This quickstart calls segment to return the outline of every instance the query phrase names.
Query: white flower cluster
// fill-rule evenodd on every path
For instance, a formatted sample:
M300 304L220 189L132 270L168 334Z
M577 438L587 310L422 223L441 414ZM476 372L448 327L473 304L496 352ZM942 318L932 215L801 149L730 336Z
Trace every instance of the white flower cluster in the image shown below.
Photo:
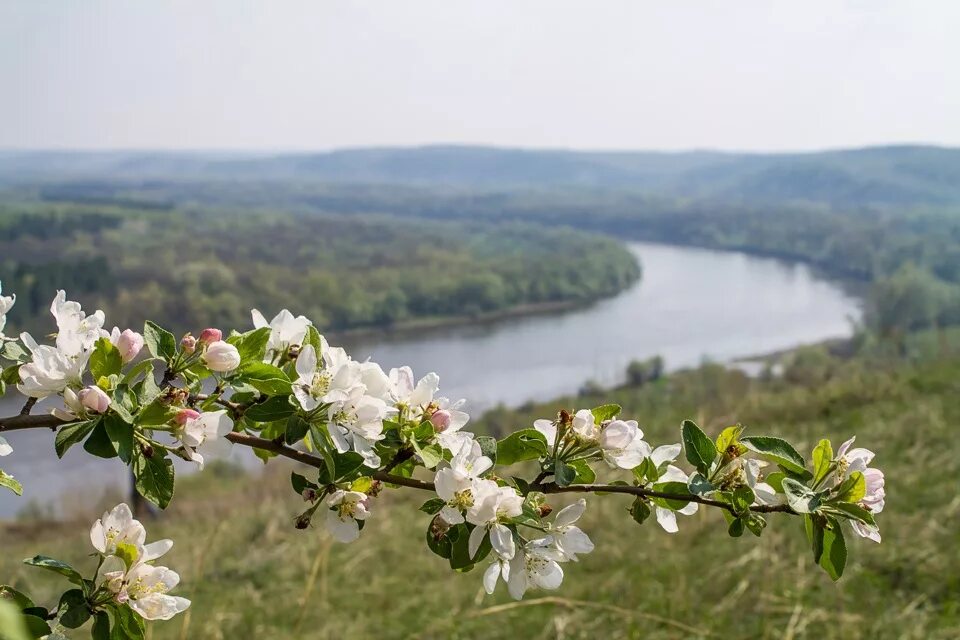
M181 597L169 595L169 591L176 587L179 582L179 575L166 567L151 564L171 549L174 542L166 539L147 544L145 530L142 524L134 518L129 507L122 503L105 513L91 528L90 537L92 544L104 560L99 578L103 580L103 586L114 594L114 600L119 604L125 604L146 620L167 620L188 608L191 601Z
M17 387L20 392L29 397L40 399L59 394L63 395L65 408L53 411L58 417L70 421L105 412L111 404L111 398L96 384L83 387L82 378L92 352L99 339L106 338L116 347L123 361L128 362L136 358L144 344L143 336L129 329L122 331L115 326L111 333L104 330L104 313L99 310L89 316L84 313L79 303L67 300L65 291L60 290L49 308L58 326L54 345L40 345L28 332L21 333L20 338L31 358L19 368L20 382ZM1 303L0 308L10 308L5 303Z

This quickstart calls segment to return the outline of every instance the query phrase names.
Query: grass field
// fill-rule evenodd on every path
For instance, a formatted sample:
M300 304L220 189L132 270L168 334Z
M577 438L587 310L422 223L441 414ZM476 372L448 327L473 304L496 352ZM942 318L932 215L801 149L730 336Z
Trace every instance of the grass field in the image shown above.
M320 527L298 532L291 521L304 504L288 488L289 466L272 462L262 474L247 475L224 465L181 481L169 513L147 524L150 539L170 536L177 542L166 563L182 575L179 593L194 600L187 616L151 625L151 638L482 638L813 638L820 640L863 638L960 638L960 509L957 425L960 421L960 358L942 357L916 364L890 364L880 360L831 361L801 382L759 382L711 365L638 389L620 389L605 396L639 419L650 442L678 441L680 418L694 417L711 433L739 420L753 433L788 435L805 453L824 434L836 443L856 433L860 444L878 452L875 464L886 471L888 505L879 520L885 541L880 545L853 538L846 575L836 585L811 562L799 520L773 515L762 538L729 538L721 515L707 510L680 520L680 533L667 535L651 520L638 527L625 511L630 501L618 496L593 497L581 524L598 546L595 552L567 565L564 585L556 592L530 592L522 603L514 603L502 587L491 597L482 591L479 570L459 576L425 548L424 533L429 517L415 509L428 496L412 490L387 490L377 499L374 514L357 543L334 545ZM43 599L54 597L58 578L20 565L21 558L41 552L89 569L87 528L96 511L86 521L59 525L23 522L0 529L0 581L15 584ZM487 429L500 430L529 425L534 415L547 416L563 405L589 404L593 399L569 399L518 412L493 412L482 422Z

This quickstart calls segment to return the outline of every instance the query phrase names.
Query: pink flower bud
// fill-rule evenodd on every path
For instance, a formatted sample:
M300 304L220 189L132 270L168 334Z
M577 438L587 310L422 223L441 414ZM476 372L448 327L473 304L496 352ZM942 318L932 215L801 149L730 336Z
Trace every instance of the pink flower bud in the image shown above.
M137 357L144 345L144 337L140 334L130 329L126 329L119 336L116 346L120 353L123 362L126 363L131 361Z
M222 340L222 334L221 330L214 328L206 328L201 333L199 337L199 342L202 344L211 344Z
M77 397L83 407L92 412L100 414L106 412L111 403L111 399L103 390L96 386L91 385L79 391Z
M430 417L430 421L433 425L435 430L438 432L443 432L449 427L451 420L451 415L449 411L441 409L434 412Z
M200 413L192 409L182 409L176 414L175 419L176 423L182 426L186 425L188 421L196 419L200 417Z
M210 370L217 372L227 372L237 368L241 362L241 357L236 347L223 341L215 341L208 346L206 351L203 356L203 361Z
M308 487L303 490L301 494L304 500L304 501L311 502L315 501L317 497L317 493L315 489Z
M181 346L185 354L192 354L196 350L197 344L197 339L188 332L181 340Z

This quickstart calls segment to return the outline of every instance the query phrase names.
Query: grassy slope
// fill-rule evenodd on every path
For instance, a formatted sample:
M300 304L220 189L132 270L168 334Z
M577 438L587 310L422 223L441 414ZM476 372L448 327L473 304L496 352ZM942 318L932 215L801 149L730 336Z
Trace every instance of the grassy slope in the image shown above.
M757 383L713 366L679 375L642 390L624 389L609 394L640 420L651 442L675 441L680 417L696 416L710 433L739 419L755 432L787 435L808 451L820 434L838 442L856 432L861 443L877 451L877 464L887 472L888 504L880 519L885 542L879 546L855 539L846 575L837 585L810 562L798 521L776 516L761 539L728 539L720 514L704 512L681 520L681 533L670 536L650 522L639 528L626 514L627 500L614 496L592 498L583 524L598 548L578 564L566 564L567 580L557 593L533 592L523 605L514 605L503 589L490 598L481 591L479 570L465 576L453 573L422 544L427 517L414 509L426 496L392 490L381 496L361 540L349 546L331 545L321 530L295 531L291 517L303 506L287 486L285 465L270 465L263 477L238 476L223 468L181 482L169 516L148 524L151 538L171 536L177 543L168 561L184 578L180 592L195 601L189 618L153 625L152 638L556 638L792 637L797 638L953 638L960 634L960 544L960 501L955 490L959 464L954 429L960 418L960 358L891 367L873 362L834 363L805 384ZM1 531L0 580L52 597L57 579L19 566L19 559L40 551L87 567L85 522L52 529L29 526ZM519 427L566 404L587 404L587 400L548 403L525 414L495 414L486 420L487 427Z

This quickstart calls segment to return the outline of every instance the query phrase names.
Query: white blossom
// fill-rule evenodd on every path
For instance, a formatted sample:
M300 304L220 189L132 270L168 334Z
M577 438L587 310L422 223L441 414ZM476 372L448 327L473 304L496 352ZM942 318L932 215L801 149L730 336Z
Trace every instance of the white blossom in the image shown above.
M197 417L188 417L183 424L175 433L182 444L190 460L197 463L201 470L207 458L226 458L232 449L232 442L224 437L233 431L233 421L227 416L226 409L217 411L200 413Z
M688 475L676 466L667 463L674 461L679 455L682 449L680 443L659 446L651 452L650 459L659 471L659 477L657 482L679 482L687 484L689 480ZM668 533L676 533L679 529L677 522L676 514L687 515L692 515L698 511L699 505L695 502L690 502L682 508L676 511L655 504L655 516L659 525Z
M142 563L136 565L127 572L118 571L105 573L108 586L116 595L116 600L127 605L146 620L168 620L187 609L191 604L189 599L167 594L179 584L179 575L166 567Z
M125 503L121 503L109 511L105 512L93 525L90 532L90 539L94 548L105 556L114 556L117 552L120 544L129 544L138 550L137 560L141 562L149 562L165 554L172 546L172 541L165 539L145 545L146 531L142 524L134 518L129 506Z
M238 368L241 362L241 357L238 350L235 346L221 340L210 343L206 348L203 354L202 359L204 363L211 371L224 373Z
M102 335L102 329L105 320L104 313L100 310L89 316L85 315L79 303L67 300L65 291L59 290L49 309L55 318L58 328L56 343L58 349L67 356L77 356L82 352L91 350Z
M523 498L511 486L499 487L494 481L486 480L474 484L474 504L467 510L466 521L476 526L471 532L468 542L469 557L475 558L484 539L488 535L493 550L502 558L508 560L514 556L516 546L510 529L501 522L522 515Z
M503 575L507 582L510 595L519 601L530 587L551 590L559 588L565 575L559 563L563 559L558 551L542 541L534 541L521 547L510 562L509 575Z
M603 453L604 459L611 467L629 470L639 466L651 452L649 444L642 440L643 434L636 421L614 420L604 426L599 437L599 445Z
M363 456L365 465L374 468L380 465L380 457L374 450L375 443L383 439L383 420L395 410L389 407L381 399L366 395L364 386L360 385L353 388L349 397L344 401L332 404L328 407L328 431L339 453L343 453L351 449Z
M294 317L289 310L283 309L268 323L265 318L259 310L253 309L251 313L255 329L269 327L271 331L266 347L264 362L270 363L279 356L285 353L292 346L301 346L311 325L311 321L302 315Z
M303 411L314 411L323 403L342 403L348 400L358 387L365 392L361 378L361 369L359 363L352 361L343 349L327 347L324 341L321 361L313 345L305 345L297 357L295 368L299 378L293 383L293 392Z
M328 497L327 502L328 509L326 519L326 527L337 542L348 543L357 539L359 535L359 528L358 521L366 519L370 514L368 508L369 500L366 494L354 491L337 490Z
M45 345L39 345L28 333L23 333L20 338L31 353L31 361L21 366L19 372L21 380L17 387L22 394L40 399L62 392L69 386L80 387L81 377L90 355L90 351L83 351L73 358L57 348Z
M464 522L463 511L472 507L475 501L475 488L482 475L494 465L489 457L483 455L479 443L473 442L470 446L463 446L450 462L449 466L438 470L435 476L435 485L437 494L446 503L439 514L446 522L452 525Z
M0 295L0 341L5 337L3 332L6 325L7 320L6 316L14 305L16 301L16 294L9 296L4 296ZM0 292L2 292L2 283L0 283Z
M594 551L594 545L587 534L573 524L580 519L585 510L586 504L585 499L581 499L558 512L549 530L549 535L543 540L548 543L552 543L564 560L578 561L577 554L585 554Z
M0 457L9 455L13 452L13 448L9 444L1 435L0 438Z

